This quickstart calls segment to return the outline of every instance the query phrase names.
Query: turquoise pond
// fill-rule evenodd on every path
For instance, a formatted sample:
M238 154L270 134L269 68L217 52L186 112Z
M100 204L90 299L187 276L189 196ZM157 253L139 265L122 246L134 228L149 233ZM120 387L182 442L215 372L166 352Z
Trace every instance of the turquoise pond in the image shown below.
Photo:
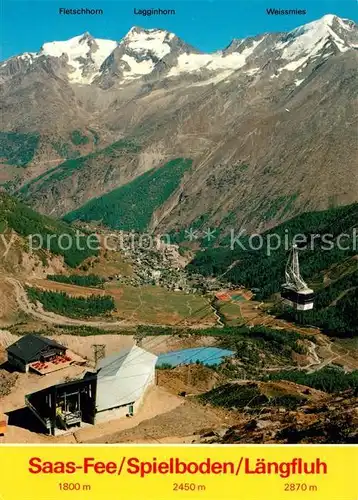
M171 352L159 355L156 365L158 367L165 365L169 365L173 367L183 364L185 365L200 362L209 366L220 364L225 357L231 356L235 355L233 351L228 350L215 347L202 347L198 348L185 349Z

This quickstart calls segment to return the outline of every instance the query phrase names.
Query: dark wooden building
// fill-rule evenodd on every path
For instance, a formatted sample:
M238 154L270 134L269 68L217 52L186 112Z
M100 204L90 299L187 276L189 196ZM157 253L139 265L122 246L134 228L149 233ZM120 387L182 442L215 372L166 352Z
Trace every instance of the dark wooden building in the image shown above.
M60 356L65 354L66 348L55 341L44 336L33 334L29 334L22 337L16 342L7 348L8 362L17 369L23 372L28 372L30 364L37 361L45 362L50 359L56 356Z

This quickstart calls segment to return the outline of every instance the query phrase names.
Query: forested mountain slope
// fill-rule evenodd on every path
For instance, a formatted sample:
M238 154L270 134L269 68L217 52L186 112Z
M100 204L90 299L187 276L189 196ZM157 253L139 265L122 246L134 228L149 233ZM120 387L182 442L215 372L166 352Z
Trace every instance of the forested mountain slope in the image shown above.
M225 279L229 282L255 289L256 298L262 300L269 299L280 291L285 279L284 274L286 262L293 238L297 236L302 243L299 253L301 275L316 292L314 311L305 312L299 319L302 323L321 326L325 331L345 335L358 332L358 264L357 245L358 203L350 205L320 212L307 212L262 234L262 248L258 250L249 249L249 237L241 237L240 242L247 250L236 244L232 250L228 241L218 248L209 248L198 253L188 266L189 270L207 275L220 276L225 274ZM297 313L286 310L281 314L286 318L297 321ZM253 246L258 245L253 238ZM275 250L278 241L282 242Z

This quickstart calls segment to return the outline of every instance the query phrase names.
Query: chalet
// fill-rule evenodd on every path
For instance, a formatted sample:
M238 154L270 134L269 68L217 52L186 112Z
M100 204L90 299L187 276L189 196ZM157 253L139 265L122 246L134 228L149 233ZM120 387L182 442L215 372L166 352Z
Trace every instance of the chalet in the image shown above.
M40 335L33 334L29 334L22 337L16 342L7 348L8 363L20 371L27 373L31 365L37 362L40 363L44 363L58 356L65 356L66 352L66 348L53 340Z

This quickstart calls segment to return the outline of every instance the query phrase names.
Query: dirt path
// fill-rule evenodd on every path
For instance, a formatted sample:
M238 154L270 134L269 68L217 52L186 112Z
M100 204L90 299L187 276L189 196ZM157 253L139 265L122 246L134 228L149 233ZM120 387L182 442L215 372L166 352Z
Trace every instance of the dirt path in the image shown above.
M21 282L13 277L6 277L5 280L13 286L15 291L16 300L21 310L27 314L47 323L59 325L72 325L93 327L111 330L120 327L124 328L138 326L138 321L130 321L135 311L140 310L142 303L141 292L139 295L139 303L137 308L128 319L118 321L84 320L71 318L51 312L45 311L41 306L33 304L29 300ZM320 333L319 330L310 329L296 326L266 314L262 310L262 315L257 324L264 325L269 321L271 326L275 328L288 328L302 334L315 334ZM218 312L212 301L209 300L208 303L215 316L217 324L220 328L225 327ZM246 325L261 316L257 314L257 310L255 310L255 317L251 319L246 311L241 311ZM195 330L208 328L206 324L196 323L197 324L186 325L186 328ZM150 324L145 323L149 326L165 327L169 325L160 323ZM248 301L242 306L246 306L251 301ZM254 304L250 304L251 308ZM251 314L254 312L252 309Z
M324 349L328 352L329 355L322 358L321 360L316 351L322 346L320 346L312 342L311 341L308 349L312 359L308 364L301 366L293 365L277 367L263 368L262 371L269 372L289 370L303 371L307 371L307 373L312 373L318 371L331 364L339 360L344 360L348 356L350 356L350 351L346 349L341 346L340 348L345 352L339 353L333 351L332 346L334 349L334 344L324 337L320 335L320 340L323 344Z
M51 324L87 326L110 330L115 330L119 327L135 327L139 323L126 320L114 321L115 322L103 321L91 321L75 319L45 311L29 301L26 293L20 281L14 278L8 277L6 279L14 288L17 302L22 311L40 320ZM342 348L343 353L336 353L332 351L332 343L321 334L319 336L324 344L324 348L331 354L328 358L326 357L321 361L316 353L317 345L312 343L309 349L314 359L309 364L299 369L307 369L310 371L315 371L320 369L335 361L342 360L349 355L349 350ZM270 326L277 328L287 327L302 334L321 333L312 329L295 327L288 323L279 321L275 317L269 316L270 320ZM210 306L216 316L218 327L224 327L221 319L214 306L209 302ZM200 324L186 326L188 329L199 330L206 327ZM152 324L147 326L168 326L166 325ZM297 367L290 367L282 368L280 369L297 369ZM141 297L139 297L138 310L141 306ZM274 371L277 368L271 368L266 370ZM260 324L263 324L261 320Z
M314 343L310 341L309 344L308 351L312 358L306 365L299 366L295 365L291 365L275 367L265 368L260 369L265 372L286 371L293 370L298 371L302 371L306 370L310 373L314 372L322 367L323 361L318 357L317 350L318 346ZM330 361L328 359L327 365Z
M123 320L117 321L103 321L97 320L93 321L76 319L67 317L51 312L46 311L38 305L36 305L30 302L24 289L20 281L11 277L6 277L6 281L14 287L16 300L21 310L27 314L47 323L58 325L69 325L86 326L110 330L114 329L138 326L138 321ZM204 329L208 326L200 323L187 325L187 328L195 330ZM146 323L147 326L166 327L167 325L158 323L152 324ZM137 309L132 314L132 315L141 308L142 304L141 294L139 294L139 303Z
M329 357L322 359L324 360L319 360L319 363L315 365L315 368L308 367L306 368L311 368L307 371L310 373L320 370L326 366L331 364L339 360L343 360L350 355L350 351L342 346L338 347L343 351L343 353L333 352L334 344L327 339L321 336L321 340L323 344L324 349L326 349L330 355Z
M235 260L226 270L225 272L218 276L218 280L220 279L228 273L229 273L231 269L232 269L240 262L239 260Z
M30 302L22 285L17 279L8 277L5 279L14 286L15 294L18 305L23 312L47 323L67 325L90 326L100 328L115 328L119 326L135 326L134 324L123 320L115 322L101 321L90 321L74 319L50 312L42 310L34 304Z
M329 304L329 307L333 307L337 305L338 301L342 299L345 295L356 289L358 287L353 286L353 287L347 289L341 292L336 299Z
M313 359L309 364L304 367L306 369L310 369L314 366L318 367L321 363L321 361L317 353L317 345L314 343L310 341L309 344L309 352ZM311 370L314 371L316 370Z
M213 300L209 300L208 302L210 307L213 312L216 319L217 325L221 328L223 328L225 326L221 319L220 315L215 305L214 306L215 299Z
M43 291L65 292L68 295L72 297L88 297L92 295L103 296L109 294L106 290L101 288L87 287L48 280L46 279L35 279L31 280L31 284Z

